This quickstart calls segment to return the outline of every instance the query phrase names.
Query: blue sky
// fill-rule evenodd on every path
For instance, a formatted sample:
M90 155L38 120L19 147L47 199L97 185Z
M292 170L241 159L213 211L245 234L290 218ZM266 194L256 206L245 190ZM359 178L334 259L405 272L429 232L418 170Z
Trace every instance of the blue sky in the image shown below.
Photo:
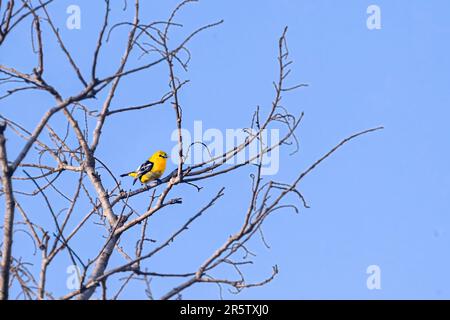
M311 207L297 215L289 211L277 213L266 221L264 231L270 250L258 240L251 242L256 263L245 270L249 280L257 281L270 274L272 264L277 264L281 272L272 283L234 295L223 292L225 298L262 299L450 299L450 254L450 200L449 142L450 62L448 1L324 1L268 1L204 0L185 9L179 18L187 30L222 19L223 24L200 35L189 45L193 57L188 72L180 72L180 78L191 80L181 94L185 128L191 129L195 120L202 120L204 128L222 129L248 127L256 104L268 108L273 95L272 82L276 75L277 39L287 24L290 55L294 62L290 83L308 83L308 87L286 95L282 104L294 113L305 112L305 119L299 129L300 151L291 157L289 147L281 152L281 167L276 179L288 182L343 138L362 129L383 125L385 130L356 139L336 153L303 181L300 188ZM212 210L164 253L147 264L149 270L170 272L191 271L210 255L240 224L250 192L250 171L245 169L220 179L206 181L200 194L188 186L177 187L175 194L184 198L184 206L161 212L151 220L149 237L161 241L224 185L225 195ZM169 104L140 112L110 118L105 126L99 153L116 175L135 167L155 149L171 150L174 144L170 136L175 127L173 111ZM57 0L50 10L76 60L87 74L101 19L102 2ZM166 68L159 67L123 80L113 103L112 108L158 99L168 89ZM30 95L20 94L0 102L1 113L32 127L53 101L44 94ZM35 64L29 41L29 24L23 24L0 49L0 63L29 71ZM47 57L54 64L46 69L49 82L54 83L65 94L75 93L81 87L65 62L53 38L48 32ZM115 69L122 54L127 29L117 29L101 56L100 74L105 75ZM94 254L93 238L101 245L102 226L91 225L84 234L73 241L86 259ZM148 21L166 18L176 1L142 3L142 20ZM65 257L57 260L50 272L58 275L48 285L57 296L66 293L65 282L67 262ZM197 285L183 293L184 298L219 298L218 288L213 285ZM81 7L81 30L69 30L64 27L67 18L66 9L71 3ZM377 264L381 270L381 290L369 290L366 286L366 267ZM373 3L381 8L381 30L368 30L366 8ZM153 283L156 298L178 282L155 279ZM142 284L135 282L123 293L122 298L141 298ZM32 251L24 238L14 246L15 252L29 255ZM113 7L113 19L130 18L132 14ZM10 136L9 146L14 154L22 143ZM135 201L137 208L145 209L147 198L143 196ZM21 197L24 206L33 207L33 201ZM112 265L123 263L120 256L113 256ZM98 101L90 102L88 106L100 108L101 96ZM129 241L123 245L132 249L135 242ZM124 185L131 189L131 182L124 180Z

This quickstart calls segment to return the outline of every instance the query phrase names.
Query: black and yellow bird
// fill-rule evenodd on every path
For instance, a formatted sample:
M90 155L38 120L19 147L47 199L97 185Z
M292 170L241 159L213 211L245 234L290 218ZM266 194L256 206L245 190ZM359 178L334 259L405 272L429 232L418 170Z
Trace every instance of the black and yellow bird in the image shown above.
M162 151L157 151L146 161L139 166L136 170L120 175L120 177L130 176L134 178L133 186L138 179L143 185L151 181L159 179L163 174L165 170L168 156L166 152Z

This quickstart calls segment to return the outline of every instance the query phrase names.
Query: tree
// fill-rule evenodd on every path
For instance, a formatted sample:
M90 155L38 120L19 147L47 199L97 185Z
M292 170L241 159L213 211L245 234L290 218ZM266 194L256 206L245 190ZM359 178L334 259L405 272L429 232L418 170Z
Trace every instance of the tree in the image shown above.
M220 25L222 20L194 30L177 42L172 35L183 27L177 20L178 13L195 0L183 0L171 13L166 21L147 22L141 20L138 0L129 9L125 0L125 10L134 10L134 20L113 23L110 16L111 2L107 0L89 72L83 72L67 46L49 12L52 1L11 0L0 4L2 16L0 31L0 46L14 36L14 29L19 24L30 24L32 31L30 36L36 61L35 67L27 71L0 64L3 108L17 108L15 119L0 115L0 159L2 171L1 197L5 207L1 256L0 299L8 299L11 286L16 286L19 297L26 299L90 299L101 286L102 299L117 298L132 279L145 281L147 297L153 298L150 288L151 278L174 278L180 280L175 287L157 297L163 299L179 297L184 290L198 283L210 283L229 287L237 292L250 287L261 286L273 280L278 272L276 264L268 277L254 283L246 282L244 266L252 262L251 257L243 261L238 254L249 254L249 240L259 235L264 242L261 227L267 217L276 211L290 209L298 211L300 206L308 207L299 187L301 180L345 143L364 134L381 129L380 127L359 132L343 140L287 183L268 179L262 175L264 158L272 151L297 142L296 132L304 114L294 115L281 105L282 96L303 86L286 84L291 64L286 40L287 28L281 34L278 44L278 77L274 83L274 98L267 110L258 107L255 111L244 141L232 149L191 165L186 164L186 154L196 143L208 150L208 145L196 140L186 147L183 141L183 115L180 94L187 82L179 80L178 71L187 69L190 59L189 44L199 33ZM157 182L126 191L104 159L100 159L97 150L101 143L108 143L102 137L104 126L110 117L132 112L137 114L158 105L169 105L173 110L177 136L177 168ZM253 167L251 194L246 208L242 208L243 217L241 227L230 236L195 269L176 274L147 271L145 263L166 249L214 206L224 194L224 188L220 188L212 199L205 199L201 190L208 188L208 180L218 179L244 167ZM121 80L134 74L143 73L159 65L166 65L170 85L157 101L111 109L111 104L118 91ZM181 185L189 185L198 190L200 208L166 239L154 245L147 237L147 224L156 213L161 214L172 206L182 206L183 194L176 188ZM47 69L58 68L45 58L46 46L52 41L56 42L83 89L65 95L46 76ZM53 99L54 105L48 108L37 125L31 129L21 124L20 106L7 105L9 97L25 91L31 101L34 94L43 92ZM74 291L56 298L47 284L50 276L49 268L65 252L80 280ZM122 57L114 72L106 76L100 76L99 61L106 58L107 42L118 28L128 28L128 34ZM40 254L40 272L33 271L29 263L39 258L17 256L11 248L19 225L30 236ZM73 244L73 240L91 224L103 224L106 236L90 234L92 244L102 242L101 248L95 256L85 259L81 255L83 248ZM264 130L280 125L284 131L278 142L265 146L261 143ZM39 198L40 212L46 212L52 223L47 223L27 210L24 203ZM256 154L242 162L232 165L226 163L247 151L256 143L260 143ZM149 195L148 209L143 211L134 208L134 198L144 194ZM13 135L23 141L16 156L12 157L7 141ZM110 279L117 274L126 274L125 278L118 280L121 284L114 294L107 291ZM124 250L119 243L134 240L136 244L134 255ZM226 278L215 277L215 271L223 266L234 272ZM110 258L115 252L123 256L125 261L119 265L111 265ZM144 63L133 55L136 50L151 61ZM102 105L100 111L93 111L92 104L101 101ZM74 212L79 212L89 207L82 218L76 218ZM291 203L288 195L295 195L300 203ZM95 123L94 129L90 132L87 123ZM71 196L67 196L67 190L71 190Z

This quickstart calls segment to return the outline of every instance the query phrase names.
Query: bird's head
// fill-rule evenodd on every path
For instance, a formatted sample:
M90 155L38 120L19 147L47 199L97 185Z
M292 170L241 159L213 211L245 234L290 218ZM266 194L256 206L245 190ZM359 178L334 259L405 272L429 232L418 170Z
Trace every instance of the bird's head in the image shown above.
M152 156L157 158L160 157L166 159L168 158L168 156L166 152L159 150L161 151L158 151Z

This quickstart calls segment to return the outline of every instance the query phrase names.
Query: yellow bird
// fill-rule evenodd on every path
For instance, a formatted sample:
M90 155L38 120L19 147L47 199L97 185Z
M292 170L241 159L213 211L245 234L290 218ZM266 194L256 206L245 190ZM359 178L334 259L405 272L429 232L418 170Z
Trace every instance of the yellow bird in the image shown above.
M138 179L143 184L147 183L154 180L158 180L163 174L165 170L168 156L166 152L162 151L157 151L145 162L140 165L136 170L120 175L120 177L130 176L134 178L133 186Z

